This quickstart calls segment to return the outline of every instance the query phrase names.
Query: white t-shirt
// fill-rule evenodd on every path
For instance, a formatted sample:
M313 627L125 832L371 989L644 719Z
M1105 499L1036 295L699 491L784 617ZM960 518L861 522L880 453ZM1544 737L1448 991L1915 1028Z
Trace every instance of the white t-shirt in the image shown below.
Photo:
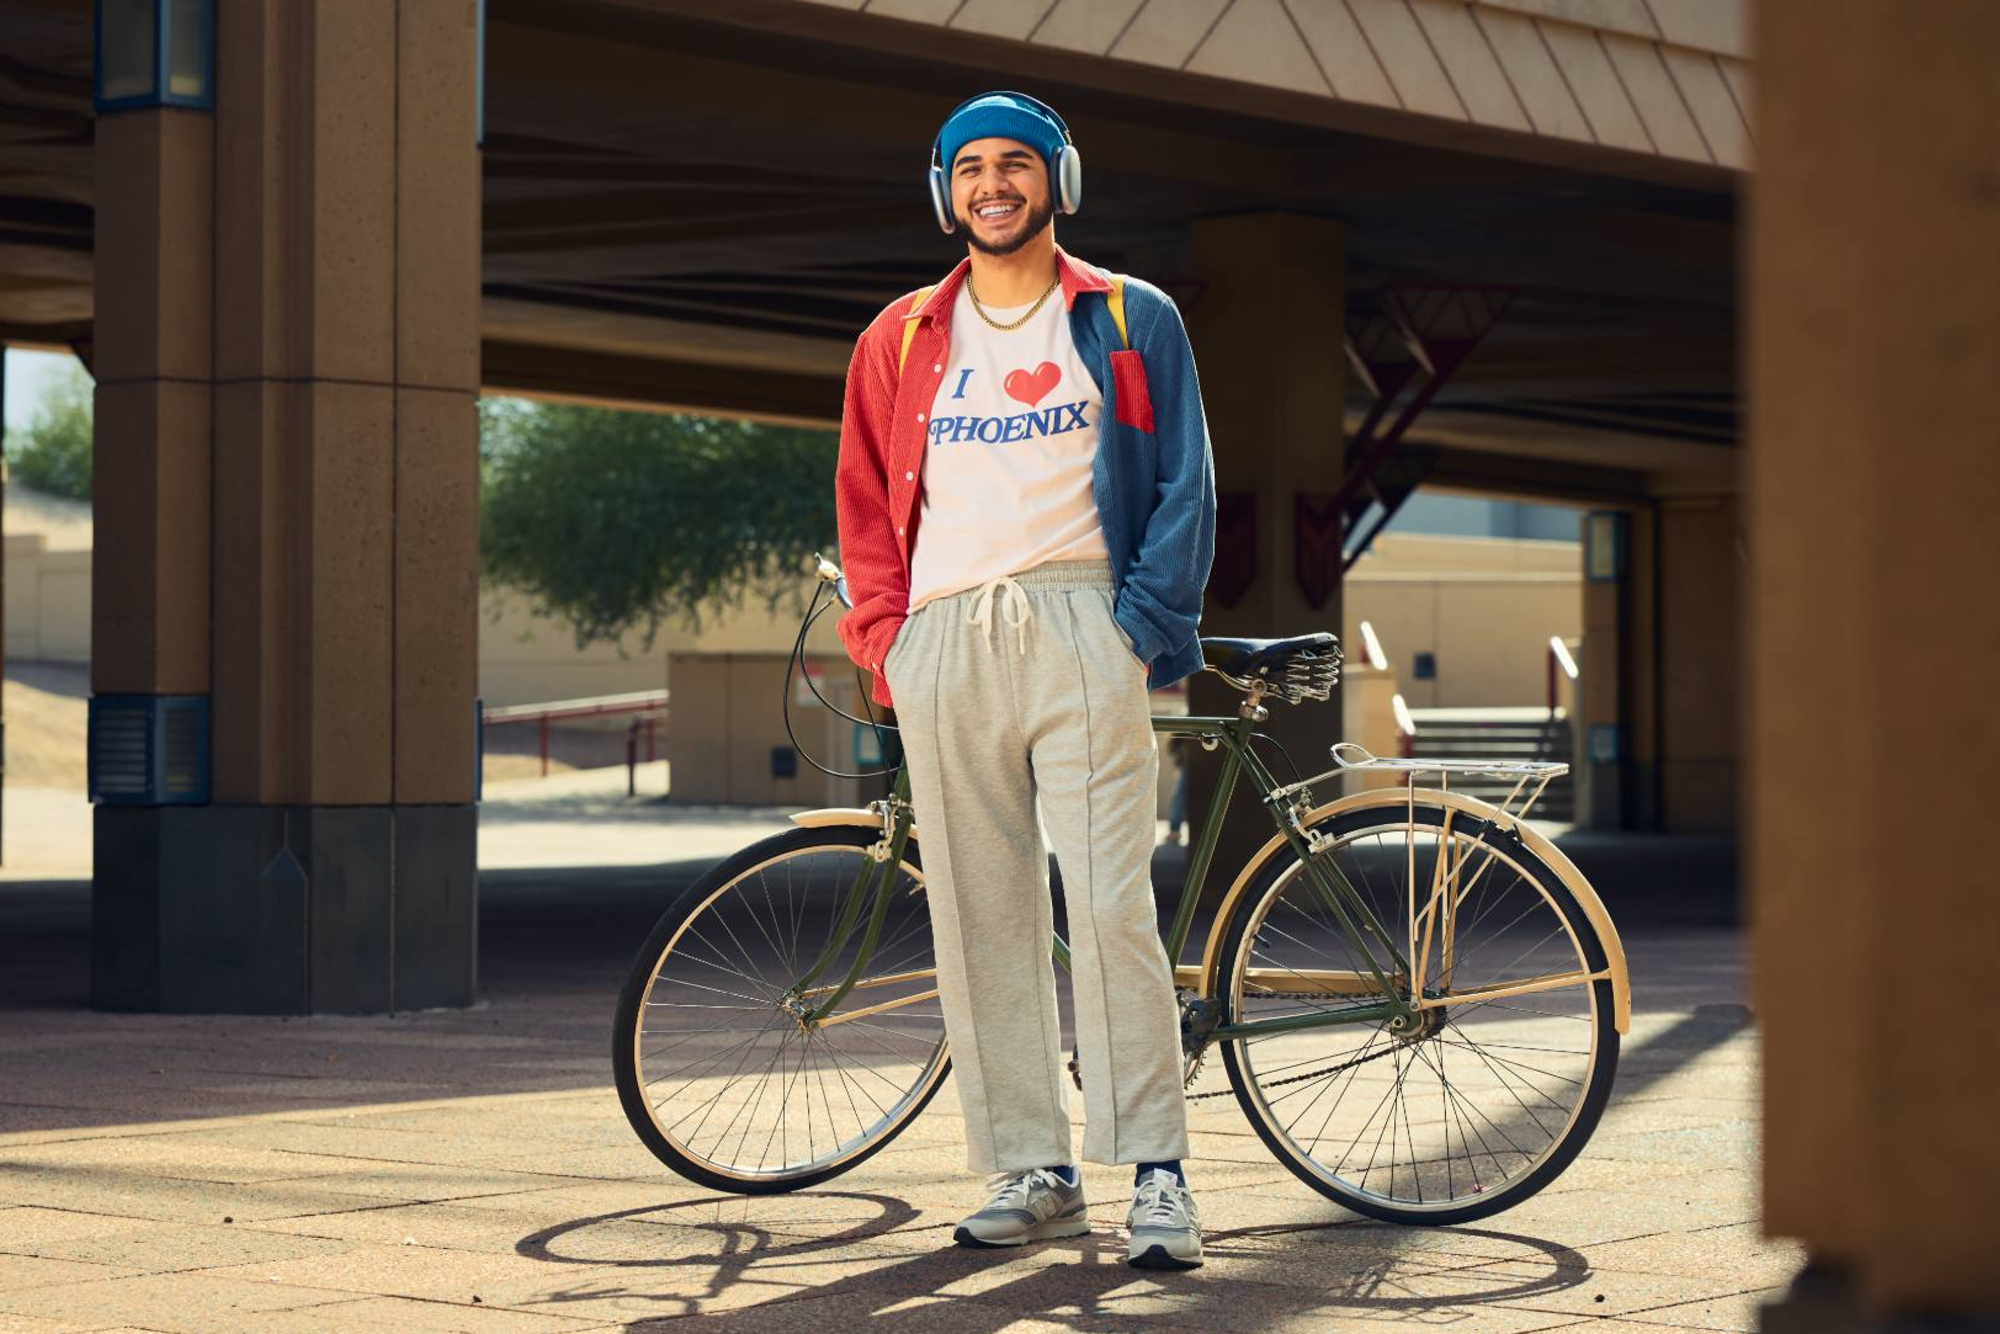
M961 286L951 312L949 362L926 424L920 517L912 557L909 608L1049 561L1109 558L1091 485L1103 401L1101 388L1077 354L1060 291L1051 294L1033 318L1015 330L993 330L972 307L968 284ZM1008 324L1026 313L1032 302L1008 308L984 307L995 320Z

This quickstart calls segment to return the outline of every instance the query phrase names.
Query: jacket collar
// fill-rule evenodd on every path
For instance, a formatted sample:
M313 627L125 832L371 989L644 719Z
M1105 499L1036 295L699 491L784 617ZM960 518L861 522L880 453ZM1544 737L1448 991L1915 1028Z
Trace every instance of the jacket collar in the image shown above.
M1109 291L1111 283L1101 270L1070 255L1058 244L1055 248L1057 272L1066 311L1072 309L1075 298L1079 293ZM970 269L970 256L962 260L933 290L918 309L917 316L928 323L948 316L959 289Z

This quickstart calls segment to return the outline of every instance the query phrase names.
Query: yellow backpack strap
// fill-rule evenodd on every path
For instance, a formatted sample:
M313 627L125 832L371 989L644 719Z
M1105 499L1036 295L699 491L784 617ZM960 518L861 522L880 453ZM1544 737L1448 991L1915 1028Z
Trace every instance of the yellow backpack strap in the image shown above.
M1107 300L1110 313L1119 334L1121 348L1130 348L1125 312L1122 276L1114 275L1110 278L1111 286Z
M907 357L917 326L917 313L928 296L934 289L934 285L922 288L914 296L908 313L905 317L898 360L898 370L900 374Z

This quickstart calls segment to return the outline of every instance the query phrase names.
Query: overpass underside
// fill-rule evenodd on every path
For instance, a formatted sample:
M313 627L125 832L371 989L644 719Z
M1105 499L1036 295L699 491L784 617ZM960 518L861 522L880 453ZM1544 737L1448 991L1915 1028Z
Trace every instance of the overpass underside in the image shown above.
M172 1008L379 1009L472 997L477 393L517 393L832 424L855 334L891 298L939 277L963 251L929 222L921 179L931 135L950 105L987 86L1021 86L1061 108L1088 165L1086 207L1057 230L1073 254L1156 281L1180 303L1194 338L1215 449L1223 518L1205 628L1268 635L1338 623L1343 552L1418 484L1560 499L1614 514L1615 551L1588 593L1585 718L1605 739L1593 810L1603 824L1707 830L1733 828L1735 796L1736 187L1748 160L1747 69L1739 4L1552 0L849 0L489 0L483 42L464 0L220 0L212 107L93 111L89 0L0 0L0 339L76 349L98 377L98 511L121 538L96 544L93 690L103 698L204 701L211 735L205 801L99 807L99 899L133 925L100 936L100 1003ZM1324 743L1304 715L1273 721L1281 739ZM1197 710L1226 706L1198 679Z

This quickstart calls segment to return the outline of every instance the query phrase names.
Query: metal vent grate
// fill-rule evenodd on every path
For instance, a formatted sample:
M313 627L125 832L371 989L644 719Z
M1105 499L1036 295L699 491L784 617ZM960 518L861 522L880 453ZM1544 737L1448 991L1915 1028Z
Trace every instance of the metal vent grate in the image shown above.
M99 695L90 700L87 753L89 798L103 804L157 805L207 803L209 787L209 699L201 696Z

